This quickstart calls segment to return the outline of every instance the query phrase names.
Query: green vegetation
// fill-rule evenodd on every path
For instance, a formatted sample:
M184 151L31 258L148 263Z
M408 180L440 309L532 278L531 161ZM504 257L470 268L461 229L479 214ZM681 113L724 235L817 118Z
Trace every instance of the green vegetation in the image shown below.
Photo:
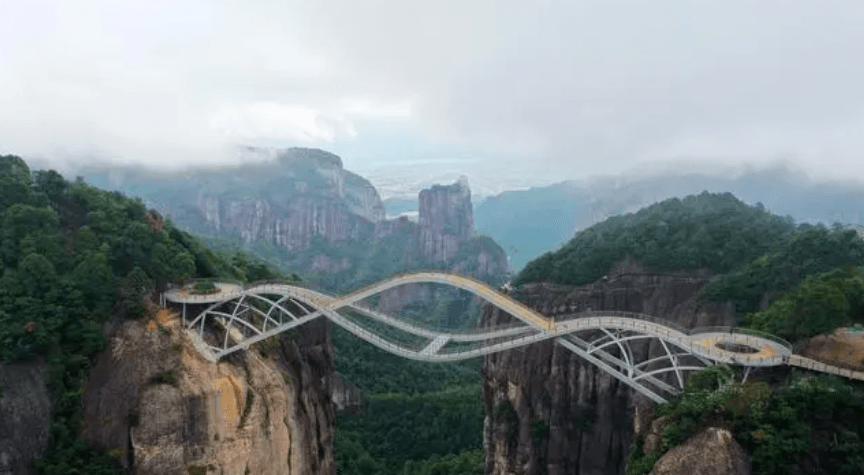
M483 410L479 384L452 386L442 391L411 395L402 393L392 394L378 394L369 398L363 414L339 415L335 443L338 473L353 474L482 473L482 440ZM453 468L457 472L440 472L448 467Z
M483 473L482 431L483 427L483 407L479 389L481 359L452 363L434 364L408 360L390 354L358 339L343 329L333 326L333 335L337 368L344 378L361 388L368 396L362 414L338 414L335 447L339 474L416 474Z
M485 460L483 450L467 450L457 454L450 454L440 457L434 456L422 461L407 461L400 473L403 475L480 475L484 474Z
M800 285L793 290L783 294L775 300L767 310L749 314L744 318L748 326L783 337L790 341L798 341L808 337L831 332L836 328L848 326L854 322L864 322L864 269L857 267L846 267L809 277Z
M795 473L828 473L840 475L864 473L864 394L864 388L859 382L847 382L828 374L806 378L794 373L779 387L773 388L765 382L751 381L742 383L735 380L729 368L717 367L704 370L692 376L683 395L658 407L658 416L667 416L668 420L662 431L662 443L658 449L647 454L642 454L643 440L637 440L628 459L628 475L644 475L649 473L662 454L707 427L720 427L728 429L751 457L754 473L767 475Z
M257 263L245 256L235 255L233 259L217 255L142 203L116 192L106 192L88 185L81 178L71 183L52 170L31 172L24 161L14 156L0 156L0 361L11 362L40 356L47 363L49 388L55 403L48 455L34 463L35 469L42 474L86 473L95 475L121 473L116 461L108 454L91 451L78 434L82 415L81 392L92 359L105 345L103 327L109 318L138 318L146 312L142 300L170 282L196 278L224 278L242 280L262 271ZM168 373L159 374L154 382L171 384L177 377Z
M829 229L823 226L814 226L805 224L798 227L789 240L780 240L772 244L771 250L727 274L719 276L706 287L704 293L706 300L720 302L732 301L739 313L757 311L764 296L768 294L786 291L796 287L806 276L827 272L838 267L854 265L864 265L864 243L854 230L839 228Z
M616 264L629 256L654 271L670 271L684 269L706 269L720 273L729 271L756 258L769 251L770 247L791 237L795 229L791 220L772 215L759 206L748 206L729 194L710 194L706 192L696 196L689 196L683 199L674 198L645 208L635 213L612 217L580 232L559 250L545 254L531 262L520 272L515 280L516 284L545 281L563 284L580 285L594 282L608 272Z
M249 389L245 399L244 408L238 423L238 429L242 429L245 425L246 420L250 414L252 406L254 402L254 393Z
M218 289L214 283L207 281L202 282L196 282L191 289L191 293L198 294L208 294L218 292Z
M386 352L370 344L360 340L342 328L333 326L332 332L335 351L335 366L343 377L369 394L392 393L402 392L407 394L439 392L450 386L462 386L468 384L474 384L480 381L480 369L482 361L478 358L454 363L429 363L404 359Z
M669 200L628 215L614 217L581 232L559 250L529 263L516 279L517 284L540 281L579 285L596 281L623 259L630 257L652 271L660 272L684 269L707 269L716 275L703 291L703 298L714 303L731 302L746 325L796 342L840 327L864 324L864 242L854 231L835 226L794 225L791 220L770 215L760 206L746 206L729 194L705 194ZM648 474L662 454L708 426L728 428L752 458L755 474L810 473L852 474L864 472L864 395L861 384L824 375L812 378L792 377L777 388L760 381L736 382L731 370L717 367L699 372L691 378L683 395L658 409L659 415L668 417L660 447L647 454L642 454L643 440L635 441L628 463L628 475ZM535 443L542 441L540 422L531 425ZM495 411L496 418L506 415L506 407Z

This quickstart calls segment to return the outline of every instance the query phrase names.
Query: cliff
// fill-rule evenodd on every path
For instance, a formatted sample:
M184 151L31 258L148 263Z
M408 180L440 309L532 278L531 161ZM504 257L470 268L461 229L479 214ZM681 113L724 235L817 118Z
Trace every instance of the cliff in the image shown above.
M635 431L644 431L652 416L653 403L618 380L554 342L545 342L485 357L483 366L485 411L484 438L487 474L567 474L590 475L623 474ZM526 302L544 313L557 313L558 308L574 306L576 311L590 309L640 312L658 316L689 327L734 324L734 316L731 307L701 304L698 297L708 277L698 273L666 275L647 275L635 265L621 267L596 283L580 287L539 285L525 286ZM662 350L657 342L635 340L630 343L637 361L660 355ZM511 322L512 317L487 305L481 318L482 326Z
M390 271L379 273L378 278L388 277L404 268L439 269L473 276L494 284L504 283L508 267L506 255L501 247L488 237L474 236L471 194L467 181L463 178L448 186L436 185L420 192L418 223L414 223L404 218L382 223L377 233L385 251L372 257L370 261L399 263L399 267L393 267ZM433 284L409 284L383 292L378 301L378 310L385 313L399 312L410 306L417 316L424 314L440 321L442 310L446 312L447 321L460 326L465 320L465 316L473 311L475 316L482 301L464 291ZM453 302L443 310L442 302Z
M85 418L84 437L95 445L106 449L137 474L235 473L260 474L335 474L332 449L334 414L330 400L330 380L333 368L328 321L321 320L302 326L295 341L283 336L270 343L267 358L255 351L238 352L216 364L203 360L186 340L176 318L162 311L156 321L123 321L113 331L108 349L98 356L85 386L83 400Z
M470 190L466 178L462 177L454 184L447 186L436 185L429 189L422 190L419 194L419 203L418 236L421 259L428 262L437 262L449 260L456 256L461 246L469 240L473 234L473 209Z
M44 455L48 445L52 411L52 404L46 384L45 365L38 361L7 364L0 364L0 475L27 475L31 473L28 467L29 461Z
M418 224L404 219L386 220L384 207L378 193L369 181L344 169L340 157L321 150L300 148L280 149L243 148L237 154L242 165L220 168L201 168L169 173L123 168L88 169L81 172L91 183L142 197L147 204L183 226L202 233L234 238L265 252L295 271L333 291L350 290L360 285L384 278L408 268L442 268L469 273L477 277L503 279L507 269L506 253L490 239L481 246L472 242L474 230L470 187L464 178L449 186L436 185L420 192ZM467 260L471 265L463 262L458 269L455 262Z

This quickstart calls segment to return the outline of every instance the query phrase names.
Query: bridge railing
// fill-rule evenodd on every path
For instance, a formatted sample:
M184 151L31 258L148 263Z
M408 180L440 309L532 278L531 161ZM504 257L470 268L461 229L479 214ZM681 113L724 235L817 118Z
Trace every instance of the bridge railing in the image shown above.
M860 365L856 365L839 361L834 361L819 357L820 356L813 355L805 357L796 354L795 356L800 364L795 365L802 366L809 364L816 364L818 365L834 367L840 370L849 371L853 373L859 373L864 380L864 368Z
M467 280L475 284L486 287L498 294L505 295L499 291L494 289L493 286L474 277L465 274L437 269L430 269L428 270L414 270L393 275L389 277L365 286L349 293L342 297L348 297L352 295L362 293L379 286L383 283L390 281L409 278L418 274L439 274Z
M222 291L218 292L202 294L198 294L189 292L182 298L190 303L194 303L198 302L203 303L213 303L222 299L226 300L234 298L242 294L243 289L241 285L237 284L228 284L238 286L235 288L222 289ZM167 294L171 292L179 292L184 289L180 288L168 289L165 293Z
M184 287L196 283L222 283L238 285L242 287L245 286L243 282L239 280L230 279L210 278L196 278L192 279L188 279L180 282L179 287Z
M719 326L714 326L712 327L700 327L692 329L689 334L692 335L697 335L703 333L725 333L746 335L769 340L779 344L791 352L793 349L793 345L784 339L768 333L752 329L741 327Z
M841 366L835 363L828 364L809 358L798 355L792 355L788 360L789 364L817 371L830 373L846 377L860 380L864 380L864 372L859 369L851 369L847 367Z
M577 319L608 316L612 316L635 319L663 325L674 329L688 336L692 330L685 326L673 321L650 315L635 312L619 311L602 311L592 310L575 313L562 315L555 317L555 322L560 323Z
M686 335L692 336L702 333L733 333L751 336L770 340L792 351L792 345L784 339L768 333L748 328L724 326L702 327L690 328L673 321L650 315L633 312L619 311L597 311L594 310L564 315L555 318L555 322L561 322L584 318L608 316L612 316L628 318L645 321L662 325L666 327L672 328Z

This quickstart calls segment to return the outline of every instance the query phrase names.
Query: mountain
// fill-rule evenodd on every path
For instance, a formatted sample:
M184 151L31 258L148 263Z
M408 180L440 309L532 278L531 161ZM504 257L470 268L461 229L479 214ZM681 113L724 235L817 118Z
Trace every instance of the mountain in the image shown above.
M864 225L864 184L812 181L802 172L781 164L761 170L752 170L734 174L666 172L662 174L633 174L563 182L548 186L508 192L487 198L475 206L475 221L478 232L490 236L504 248L508 255L511 269L517 272L530 260L561 245L577 232L610 216L631 212L671 197L681 197L702 192L730 192L748 204L762 203L767 210L782 216L790 216L799 222L832 224L836 222Z
M321 150L300 148L278 149L247 148L242 150L245 163L234 167L188 169L181 172L160 172L118 167L93 167L79 172L91 183L138 196L179 225L198 233L220 238L207 241L218 246L228 240L265 257L333 291L349 290L408 269L430 268L458 270L486 280L501 281L507 270L503 251L490 240L475 237L470 187L464 179L450 186L436 185L419 192L420 207L416 221L404 218L386 220L384 206L374 186L366 179L344 169L340 157ZM466 260L478 265L466 268Z
M151 302L167 283L197 278L247 281L286 277L241 252L229 256L207 249L201 242L134 198L93 187L81 180L70 182L52 170L32 171L18 156L0 156L0 474L124 474L204 473L215 470L237 473L272 473L273 467L298 473L335 473L332 446L334 419L330 390L334 359L327 320L309 322L290 336L283 334L269 341L270 359L260 347L212 365L203 360L180 329L177 315Z
M721 365L692 374L683 395L658 406L604 371L551 341L483 357L486 474L561 474L736 473L862 473L864 446L864 387L861 382L822 375L803 374L786 366L752 369L745 384L739 371ZM728 193L705 194L669 199L632 213L608 218L581 231L559 249L532 261L515 277L515 296L538 311L554 317L564 309L645 313L687 328L745 325L789 339L797 352L806 347L830 356L824 335L864 320L864 242L855 230L802 223L768 213L762 205L749 206ZM627 355L642 363L665 354L659 339L630 339ZM513 317L491 306L485 306L480 325L492 327L514 321ZM706 471L707 462L721 459L745 471ZM851 354L852 348L838 346L831 350ZM843 367L861 369L864 363L858 361Z

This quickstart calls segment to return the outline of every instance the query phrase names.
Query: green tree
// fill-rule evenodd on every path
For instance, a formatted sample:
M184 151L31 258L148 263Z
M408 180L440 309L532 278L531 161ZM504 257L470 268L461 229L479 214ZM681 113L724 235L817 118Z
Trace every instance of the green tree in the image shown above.
M26 163L19 157L12 155L0 155L0 215L11 205L17 203L24 203L29 199L30 177L30 170Z

